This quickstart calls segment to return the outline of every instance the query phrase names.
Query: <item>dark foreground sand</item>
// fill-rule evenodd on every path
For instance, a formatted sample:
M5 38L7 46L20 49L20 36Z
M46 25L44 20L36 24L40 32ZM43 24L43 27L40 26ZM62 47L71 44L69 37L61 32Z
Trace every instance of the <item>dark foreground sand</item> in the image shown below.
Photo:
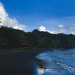
M43 51L40 51L40 50L12 50L10 51L10 50L0 50L0 75L34 75L34 70L33 70L33 60L36 54L38 54L40 53L43 52ZM45 50L44 51L45 51Z

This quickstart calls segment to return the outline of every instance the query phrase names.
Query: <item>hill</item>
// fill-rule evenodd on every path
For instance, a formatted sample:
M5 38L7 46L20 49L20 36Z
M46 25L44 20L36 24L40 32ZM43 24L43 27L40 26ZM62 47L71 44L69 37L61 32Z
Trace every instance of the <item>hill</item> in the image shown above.
M62 34L64 33L58 34L51 34L47 32L40 31L36 29L31 32L25 32L21 30L17 30L15 29L2 26L1 28L0 26L0 49L9 49L7 48L11 49L15 48L16 49L50 49L55 48L53 49L62 48L75 48L75 35L69 34L70 35L66 34Z

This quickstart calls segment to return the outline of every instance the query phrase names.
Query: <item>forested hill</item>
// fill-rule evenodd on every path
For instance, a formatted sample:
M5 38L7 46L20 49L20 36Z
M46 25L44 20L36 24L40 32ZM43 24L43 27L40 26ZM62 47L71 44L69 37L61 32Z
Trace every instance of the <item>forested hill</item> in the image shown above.
M41 32L36 29L31 32L26 32L19 30L14 29L6 27L3 27L3 25L0 29L0 49L9 49L7 48L14 49L12 48L19 49L50 49L55 48L53 49L62 48L75 48L75 35L69 34L71 35L61 34L51 34L47 32Z

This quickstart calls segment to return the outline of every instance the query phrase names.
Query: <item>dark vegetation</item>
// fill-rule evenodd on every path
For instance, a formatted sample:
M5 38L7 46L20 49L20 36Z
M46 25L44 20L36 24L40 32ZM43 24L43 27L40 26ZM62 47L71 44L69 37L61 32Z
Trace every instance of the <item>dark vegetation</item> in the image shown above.
M34 31L30 32L25 32L21 30L17 30L15 29L2 26L1 28L0 26L0 49L7 49L5 48L9 49L7 48L14 49L51 49L55 48L53 49L64 48L75 48L75 35L69 34L71 35L60 33L62 34L51 34L47 32L41 32L36 29Z

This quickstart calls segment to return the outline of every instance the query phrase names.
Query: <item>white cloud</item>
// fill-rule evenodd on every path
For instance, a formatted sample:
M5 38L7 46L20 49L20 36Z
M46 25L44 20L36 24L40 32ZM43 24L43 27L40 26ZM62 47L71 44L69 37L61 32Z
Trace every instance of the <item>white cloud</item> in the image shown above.
M46 31L46 27L42 26L40 26L39 29L41 31Z
M56 27L62 28L65 26L63 25L59 24L61 25L59 25Z
M50 32L48 33L54 34L54 31L46 30L46 27L42 26L40 26L39 29L39 31Z
M17 29L24 30L25 32L26 28L26 25L19 24L17 20L14 18L15 19L9 18L8 14L5 10L3 5L0 1L0 18L1 24L0 25L11 27Z
M52 31L48 30L46 31L52 34L56 33L54 32L56 31Z
M69 29L71 30L75 30L75 24L74 26L70 26Z
M64 25L60 25L62 24L58 25L55 25L57 26L53 27L56 34L58 33L62 33L66 32L66 27L65 29Z
M45 25L51 29L49 30L52 30L55 34L60 33L69 34L73 33L74 35L75 31L75 16L68 16L70 17L57 18L58 19L53 18L55 19L50 18L49 20L45 20L42 22L40 22L40 25Z
M74 31L73 33L72 31L71 34L75 35Z
M67 27L63 25L58 25L54 27L55 31L55 33L64 33L71 34L75 35L75 24L70 25L72 26L67 26Z
M39 27L40 32L41 31L48 32L52 34L56 34L60 33L71 34L75 35L75 24L74 24L71 26L66 26L59 24L61 25L56 25L55 27L51 28L51 30L46 29L46 27L42 26Z

